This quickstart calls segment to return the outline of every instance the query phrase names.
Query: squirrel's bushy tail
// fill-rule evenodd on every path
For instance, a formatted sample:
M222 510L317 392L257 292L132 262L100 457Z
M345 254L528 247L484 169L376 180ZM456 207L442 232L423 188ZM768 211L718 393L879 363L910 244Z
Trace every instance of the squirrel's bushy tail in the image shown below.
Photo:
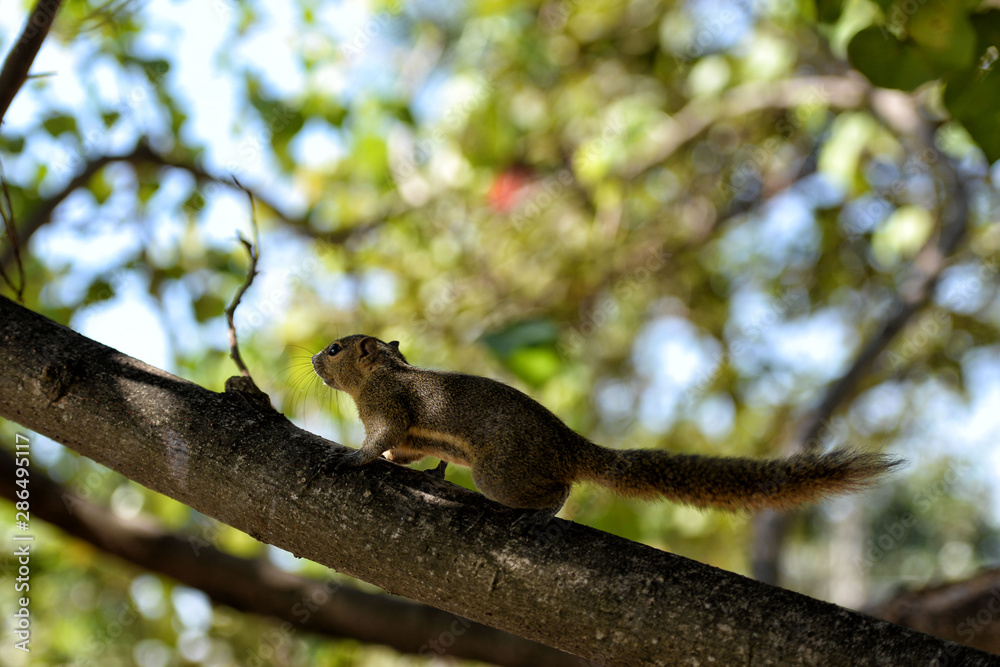
M650 499L661 498L698 507L711 507L735 511L755 511L765 509L786 509L827 497L859 490L870 485L904 461L878 453L836 450L826 454L801 453L782 459L762 460L732 457L712 457L671 453L660 450L612 450L594 445L587 458L591 462L582 478L608 487L623 496Z

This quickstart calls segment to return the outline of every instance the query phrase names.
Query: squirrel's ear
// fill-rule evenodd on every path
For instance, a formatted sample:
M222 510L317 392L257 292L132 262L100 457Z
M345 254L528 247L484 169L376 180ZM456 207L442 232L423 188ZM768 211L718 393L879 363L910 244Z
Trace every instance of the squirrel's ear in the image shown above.
M390 341L388 344L393 347L398 351L399 349L399 341Z
M359 358L363 358L370 355L375 356L378 348L376 339L370 337L366 337L361 340L360 345L361 355L360 353Z

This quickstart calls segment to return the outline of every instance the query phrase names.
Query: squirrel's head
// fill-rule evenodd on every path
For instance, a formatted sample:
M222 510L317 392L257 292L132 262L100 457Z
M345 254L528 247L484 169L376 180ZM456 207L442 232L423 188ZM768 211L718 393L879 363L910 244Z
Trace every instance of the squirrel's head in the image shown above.
M355 396L364 382L373 370L387 363L406 363L406 359L398 349L399 341L384 342L371 336L361 335L352 335L336 340L312 357L312 364L318 376L329 386Z

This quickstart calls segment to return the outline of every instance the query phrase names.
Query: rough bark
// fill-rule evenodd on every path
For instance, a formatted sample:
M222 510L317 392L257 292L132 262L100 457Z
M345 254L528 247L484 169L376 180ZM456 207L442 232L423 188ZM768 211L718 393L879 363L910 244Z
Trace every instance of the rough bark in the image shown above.
M896 665L933 664L992 665L998 661L987 654L569 522L554 524L542 535L521 534L510 525L523 514L491 502L480 495L385 461L306 481L337 445L295 427L257 395L230 387L225 393L214 393L103 346L0 297L0 415L54 439L144 485L265 541L398 594L560 649L603 665L753 664Z
M362 592L331 580L321 581L282 571L265 561L240 558L213 548L202 535L174 535L147 521L126 521L66 490L36 468L30 473L31 518L41 519L94 546L146 570L158 572L207 593L213 601L242 611L289 621L296 629L328 636L383 644L399 651L427 656L442 655L506 665L545 665L551 667L577 667L578 659L549 647L401 598ZM14 502L17 490L14 457L0 450L0 495Z

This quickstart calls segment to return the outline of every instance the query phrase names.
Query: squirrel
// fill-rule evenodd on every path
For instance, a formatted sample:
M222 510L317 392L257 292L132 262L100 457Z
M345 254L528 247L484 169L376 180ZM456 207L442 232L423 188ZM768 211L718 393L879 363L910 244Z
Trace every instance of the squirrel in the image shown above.
M882 454L838 449L825 454L801 453L782 459L762 460L672 453L653 449L616 450L602 447L579 435L545 407L517 389L495 380L466 374L423 369L408 364L396 340L388 343L367 335L352 335L337 339L311 358L314 369L325 384L352 396L367 435L361 448L339 460L334 467L365 465L382 456L403 466L430 455L442 460L436 471L442 476L447 463L470 467L475 485L485 496L509 507L531 509L554 515L566 501L573 482L594 481L626 497L649 499L662 498L697 507L749 512L765 509L784 510L833 495L861 490L903 462Z

